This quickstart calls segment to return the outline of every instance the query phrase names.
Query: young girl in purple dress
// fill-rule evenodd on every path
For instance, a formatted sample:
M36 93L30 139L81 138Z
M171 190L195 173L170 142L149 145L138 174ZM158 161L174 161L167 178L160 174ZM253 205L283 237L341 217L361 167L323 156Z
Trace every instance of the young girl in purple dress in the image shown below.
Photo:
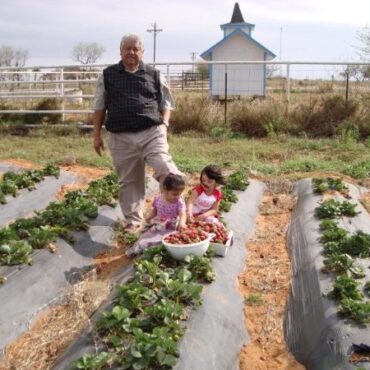
M162 184L162 193L154 199L151 210L145 218L146 223L149 224L149 229L142 234L139 239L126 253L130 257L132 257L143 252L143 250L149 247L157 245L161 242L163 235L182 227L186 227L186 207L184 199L181 196L185 188L185 183L183 178L180 175L168 174Z

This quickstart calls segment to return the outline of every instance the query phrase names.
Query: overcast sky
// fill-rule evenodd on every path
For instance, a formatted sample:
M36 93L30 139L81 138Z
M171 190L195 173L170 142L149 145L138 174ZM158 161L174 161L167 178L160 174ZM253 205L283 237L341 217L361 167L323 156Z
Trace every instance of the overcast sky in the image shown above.
M7 45L28 50L30 54L26 66L74 64L72 57L72 48L80 42L97 42L107 49L99 63L114 63L119 60L119 41L124 33L137 33L142 35L145 45L145 61L152 61L153 49L153 36L146 31L156 21L159 28L164 30L157 35L157 62L178 62L191 61L191 51L200 54L222 39L223 35L219 25L230 22L235 0L218 1L214 0L129 0L0 0L0 46ZM362 28L370 24L370 0L239 0L239 5L245 21L256 25L252 37L275 54L284 61L353 61L360 60L354 46L360 45L357 35Z

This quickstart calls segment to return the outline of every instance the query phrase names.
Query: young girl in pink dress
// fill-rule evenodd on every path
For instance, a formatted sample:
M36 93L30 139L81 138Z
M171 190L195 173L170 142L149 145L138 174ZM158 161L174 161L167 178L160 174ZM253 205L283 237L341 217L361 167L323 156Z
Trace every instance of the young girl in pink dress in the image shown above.
M139 239L126 253L130 257L132 257L143 252L143 250L149 247L157 245L161 242L163 235L182 227L186 227L186 205L184 200L181 196L185 188L185 183L183 178L178 175L168 174L162 183L162 193L153 200L152 208L145 218L146 223L150 224L149 229L142 234Z
M222 192L218 185L225 185L225 179L219 167L214 165L208 165L202 171L200 177L200 184L194 187L187 203L187 216L188 222L192 222L195 220L210 222L218 222L217 215L218 217L218 210L222 197Z

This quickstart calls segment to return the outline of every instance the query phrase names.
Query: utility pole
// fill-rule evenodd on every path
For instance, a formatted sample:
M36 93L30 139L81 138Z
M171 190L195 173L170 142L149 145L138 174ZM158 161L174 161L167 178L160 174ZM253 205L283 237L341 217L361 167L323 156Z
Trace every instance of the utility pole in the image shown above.
M279 53L280 61L282 61L282 35L283 29L284 28L280 27L280 48Z
M196 52L192 52L190 53L192 62L193 62L192 67L192 73L194 73L194 65L196 58L197 53Z
M283 28L281 25L280 30L280 38L279 57L281 63L282 60L282 36ZM282 78L282 64L280 64L280 75Z
M153 33L154 40L153 53L153 63L157 62L156 61L156 41L157 33L158 33L164 30L162 29L158 29L156 23L155 21L154 24L150 25L153 27L151 29L147 29L147 32L152 33Z

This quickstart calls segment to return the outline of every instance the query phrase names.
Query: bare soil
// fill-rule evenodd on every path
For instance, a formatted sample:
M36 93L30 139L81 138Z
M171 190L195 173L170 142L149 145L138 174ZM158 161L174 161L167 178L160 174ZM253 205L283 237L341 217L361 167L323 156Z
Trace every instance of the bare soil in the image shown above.
M0 364L0 370L43 370L50 369L60 353L89 323L89 318L107 297L110 289L108 284L103 281L99 281L93 272L81 282L76 284L60 298L61 302L52 307L47 309L40 313L36 320L32 325L30 329L5 348L4 355Z
M292 211L296 200L290 193L290 183L277 181L268 183L268 191L264 194L260 208L260 214L257 219L255 236L247 243L248 253L245 271L239 275L239 289L245 300L244 312L246 328L250 336L250 342L243 347L239 356L241 370L299 370L305 368L297 362L287 348L284 338L283 323L286 304L290 290L290 260L286 243L286 230L290 221Z

